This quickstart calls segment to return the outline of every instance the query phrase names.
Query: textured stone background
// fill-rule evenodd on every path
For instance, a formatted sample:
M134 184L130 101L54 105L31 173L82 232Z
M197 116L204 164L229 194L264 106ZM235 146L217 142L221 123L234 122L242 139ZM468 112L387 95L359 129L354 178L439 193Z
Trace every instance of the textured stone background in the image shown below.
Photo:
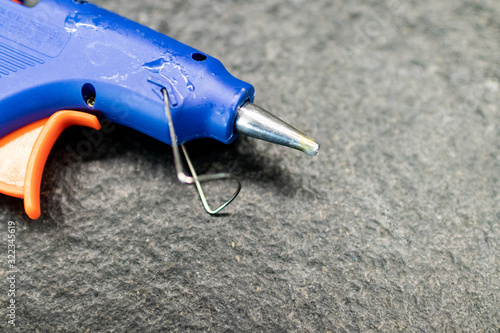
M98 0L94 2L149 26L219 58L234 75L255 85L257 92L256 102L308 133L323 145L317 158L244 137L229 146L206 140L188 144L199 172L231 171L243 180L242 194L222 217L208 217L203 211L194 190L176 182L170 147L121 126L81 161L73 160L67 151L86 138L78 127L66 132L55 146L45 171L42 192L43 218L30 222L24 215L21 201L0 196L1 245L0 304L5 314L7 287L5 272L7 221L12 220L18 223L18 332L88 332L213 331L471 331L499 332L500 326L500 201L499 192L500 160L500 3L494 0L434 1L294 0L290 1L196 0ZM225 184L213 186L214 197L224 192ZM0 331L7 326L6 319L1 319Z

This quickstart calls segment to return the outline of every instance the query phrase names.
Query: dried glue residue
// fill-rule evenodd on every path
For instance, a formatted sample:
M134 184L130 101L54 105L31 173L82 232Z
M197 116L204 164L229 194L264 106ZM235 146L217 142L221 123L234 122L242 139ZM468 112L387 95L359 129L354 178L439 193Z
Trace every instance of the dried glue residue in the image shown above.
M191 81L190 81L181 64L175 62L173 58L168 60L164 58L160 58L153 61L146 63L144 63L142 67L146 69L152 73L159 74L166 79L168 79L174 86L180 81L181 77L185 84L187 89L192 92L195 91L195 87Z

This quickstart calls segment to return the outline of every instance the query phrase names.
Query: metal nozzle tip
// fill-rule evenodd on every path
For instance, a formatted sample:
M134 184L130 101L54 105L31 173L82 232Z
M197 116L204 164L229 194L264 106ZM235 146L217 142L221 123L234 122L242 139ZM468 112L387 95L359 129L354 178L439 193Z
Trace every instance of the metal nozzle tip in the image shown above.
M251 103L247 103L239 108L236 118L235 125L235 130L239 133L244 134L259 139L297 149L302 151L308 155L313 156L317 155L320 145L303 133L283 121L257 105Z
M320 144L313 140L308 138L307 140L304 140L302 149L300 150L302 151L309 156L316 156L318 153L320 146Z

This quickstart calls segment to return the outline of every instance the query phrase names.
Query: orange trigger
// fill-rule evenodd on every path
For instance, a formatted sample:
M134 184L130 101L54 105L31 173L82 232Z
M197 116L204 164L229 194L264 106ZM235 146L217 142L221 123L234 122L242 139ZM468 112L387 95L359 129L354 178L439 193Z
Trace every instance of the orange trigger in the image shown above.
M32 219L36 219L41 216L40 203L40 185L45 163L54 144L62 132L68 127L75 125L90 127L97 130L101 127L97 118L93 115L76 111L60 111L55 113L50 117L26 126L0 139L0 192L14 197L23 198L26 213Z

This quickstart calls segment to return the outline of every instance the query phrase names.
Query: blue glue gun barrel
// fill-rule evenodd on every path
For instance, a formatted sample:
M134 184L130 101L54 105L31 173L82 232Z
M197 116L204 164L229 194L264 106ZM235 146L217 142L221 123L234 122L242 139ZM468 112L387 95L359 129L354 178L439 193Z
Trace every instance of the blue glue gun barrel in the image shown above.
M168 93L178 141L182 143L197 138L210 137L227 144L235 139L234 124L238 108L245 103L253 101L254 89L251 85L233 77L218 60L158 32L91 4L82 1L64 0L43 0L31 9L10 1L0 0L0 138L17 129L64 109L77 110L104 116L114 122L137 130L166 143L170 144L167 120L161 90L166 89Z

